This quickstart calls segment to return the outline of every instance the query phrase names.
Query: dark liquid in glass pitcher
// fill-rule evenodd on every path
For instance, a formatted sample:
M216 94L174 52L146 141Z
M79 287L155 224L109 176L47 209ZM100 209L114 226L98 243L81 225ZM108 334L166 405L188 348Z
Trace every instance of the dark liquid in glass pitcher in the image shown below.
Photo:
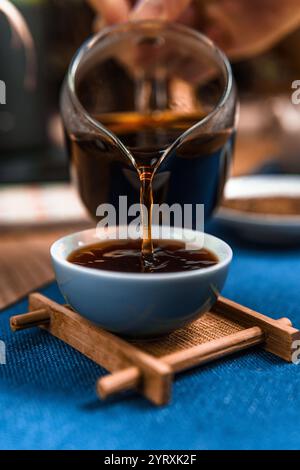
M91 132L87 133L78 132L67 137L73 175L81 196L91 215L95 218L97 207L102 203L112 203L118 210L119 196L127 196L129 205L137 203L140 199L140 179L145 182L145 205L150 206L152 197L156 204L166 203L170 205L174 203L185 204L204 204L206 216L210 215L217 204L222 192L232 152L233 130L229 128L218 132L193 134L190 139L186 139L171 152L161 163L155 173L152 183L152 196L147 190L147 185L154 169L166 149L189 128L204 117L197 113L180 115L170 112L157 112L147 115L136 113L120 113L106 114L93 117L115 134L133 155L139 172L110 137Z

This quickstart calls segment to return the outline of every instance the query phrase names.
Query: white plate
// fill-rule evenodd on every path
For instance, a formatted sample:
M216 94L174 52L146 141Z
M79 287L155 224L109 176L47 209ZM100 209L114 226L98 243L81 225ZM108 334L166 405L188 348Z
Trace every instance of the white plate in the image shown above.
M216 219L225 225L237 231L239 235L249 240L271 244L279 243L283 244L295 243L300 242L300 215L273 215L259 214L227 208L220 208L216 215ZM275 196L300 197L300 176L288 175L257 175L234 178L230 179L226 185L225 190L225 199Z

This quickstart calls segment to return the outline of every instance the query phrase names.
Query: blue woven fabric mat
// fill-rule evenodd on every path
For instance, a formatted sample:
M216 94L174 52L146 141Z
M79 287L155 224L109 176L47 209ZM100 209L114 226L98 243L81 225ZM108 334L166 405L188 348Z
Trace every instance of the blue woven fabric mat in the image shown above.
M106 402L99 402L95 392L95 382L105 371L80 354L45 332L35 329L12 334L9 328L9 316L27 311L27 304L25 300L0 313L0 339L6 342L7 356L7 365L0 365L0 449L278 449L300 449L300 366L288 364L276 357L259 349L248 351L178 376L174 386L173 401L168 407L157 408L138 395L128 394ZM247 245L232 238L228 233L218 233L233 246L235 256L223 295L275 318L287 316L300 328L300 248L279 249ZM53 284L41 291L55 300L62 301L57 286ZM217 228L212 229L218 234Z

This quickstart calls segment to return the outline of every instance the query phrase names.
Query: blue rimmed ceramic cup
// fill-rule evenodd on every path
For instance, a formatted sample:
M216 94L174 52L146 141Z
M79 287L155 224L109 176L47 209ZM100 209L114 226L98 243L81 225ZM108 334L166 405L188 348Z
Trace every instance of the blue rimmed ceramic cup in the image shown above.
M189 244L196 249L205 248L213 252L218 257L218 263L208 268L179 273L125 273L91 269L73 264L67 260L69 255L75 250L101 241L101 234L93 229L72 234L64 237L55 242L51 248L51 255L59 287L67 303L71 305L79 314L103 328L117 334L135 338L150 338L168 333L196 319L209 310L214 304L225 282L232 257L232 250L225 242L213 236L188 229L169 228L165 231L158 227L153 227L153 238L159 232L161 239L192 240ZM106 230L116 231L114 227Z

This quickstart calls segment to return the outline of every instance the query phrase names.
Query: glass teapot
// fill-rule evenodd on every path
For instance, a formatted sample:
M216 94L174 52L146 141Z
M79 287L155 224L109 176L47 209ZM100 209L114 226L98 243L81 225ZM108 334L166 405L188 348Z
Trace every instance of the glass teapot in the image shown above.
M83 45L72 61L62 91L61 107L71 164L71 174L78 187L81 198L91 215L95 218L99 204L111 203L118 209L120 196L126 196L130 205L139 202L140 174L151 173L154 202L158 204L204 204L205 215L209 216L216 207L223 191L233 150L236 110L236 91L229 62L222 52L208 39L199 33L184 26L157 21L144 21L114 26L104 30Z

